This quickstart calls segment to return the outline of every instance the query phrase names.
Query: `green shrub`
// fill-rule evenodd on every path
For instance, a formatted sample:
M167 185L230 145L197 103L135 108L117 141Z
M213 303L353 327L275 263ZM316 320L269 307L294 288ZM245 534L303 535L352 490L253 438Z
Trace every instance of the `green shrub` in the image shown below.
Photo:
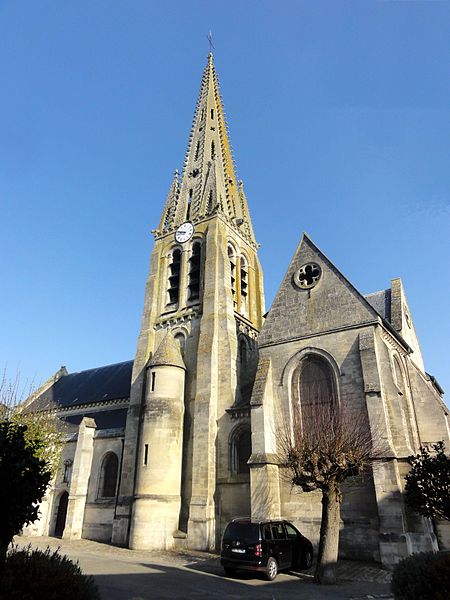
M444 552L438 553L428 552L422 553L414 554L404 559L397 564L394 569L392 578L391 589L396 600L448 600L450 597L450 552Z
M92 576L87 576L83 574L79 566L66 557L59 554L58 550L52 552L49 547L44 551L33 549L29 546L24 549L13 548L7 556L3 578L0 584L0 600L100 600L99 592Z

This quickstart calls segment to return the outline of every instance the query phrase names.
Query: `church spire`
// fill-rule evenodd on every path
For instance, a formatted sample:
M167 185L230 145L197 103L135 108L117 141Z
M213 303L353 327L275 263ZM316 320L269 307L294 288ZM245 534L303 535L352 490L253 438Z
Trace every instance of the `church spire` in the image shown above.
M163 234L173 230L186 220L197 222L217 212L252 245L256 245L242 183L237 181L232 154L227 125L220 94L218 78L215 69L211 51L203 74L197 103L187 149L181 182L173 182L168 196L157 234Z

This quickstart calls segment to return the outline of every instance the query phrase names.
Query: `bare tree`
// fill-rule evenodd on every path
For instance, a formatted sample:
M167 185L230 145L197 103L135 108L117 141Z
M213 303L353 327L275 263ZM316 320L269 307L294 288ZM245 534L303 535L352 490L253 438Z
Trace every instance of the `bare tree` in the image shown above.
M0 422L7 420L16 425L26 426L25 433L25 438L29 446L33 446L37 457L45 461L52 476L56 475L59 466L62 447L62 439L65 427L63 423L55 418L54 414L49 411L34 412L26 409L26 400L32 396L34 386L22 383L19 371L14 377L8 377L5 369L0 378Z
M318 490L322 491L322 515L318 556L315 578L317 582L325 584L336 583L336 567L338 552L340 511L342 495L341 490L342 483L348 478L361 474L368 466L377 450L375 441L368 422L367 414L358 414L354 412L345 412L332 398L316 396L311 403L301 408L298 402L292 414L292 422L283 426L280 443L281 449L280 463L286 469L285 474L292 485L297 486L304 492Z

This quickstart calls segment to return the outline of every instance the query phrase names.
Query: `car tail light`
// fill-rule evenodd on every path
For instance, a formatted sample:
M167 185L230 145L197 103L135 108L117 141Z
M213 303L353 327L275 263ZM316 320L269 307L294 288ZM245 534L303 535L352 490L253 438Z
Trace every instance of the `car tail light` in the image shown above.
M257 544L256 546L255 544L255 556L261 557L262 555L262 546L261 544Z

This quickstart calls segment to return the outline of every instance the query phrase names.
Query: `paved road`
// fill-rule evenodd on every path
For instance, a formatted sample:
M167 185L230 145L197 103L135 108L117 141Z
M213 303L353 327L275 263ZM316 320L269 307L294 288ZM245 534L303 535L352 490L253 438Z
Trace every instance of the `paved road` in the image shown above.
M103 600L223 600L246 599L271 600L290 600L297 598L304 600L333 600L377 598L390 598L388 584L380 582L387 579L384 574L367 568L360 573L369 573L368 581L342 581L336 586L325 587L314 584L310 574L279 574L275 582L268 582L247 573L234 579L225 578L216 556L205 553L193 552L188 554L145 552L118 548L85 540L68 541L51 538L16 538L20 545L26 545L31 541L32 545L41 548L61 546L61 552L78 561L84 572L94 575L102 596ZM345 574L345 568L340 572Z

